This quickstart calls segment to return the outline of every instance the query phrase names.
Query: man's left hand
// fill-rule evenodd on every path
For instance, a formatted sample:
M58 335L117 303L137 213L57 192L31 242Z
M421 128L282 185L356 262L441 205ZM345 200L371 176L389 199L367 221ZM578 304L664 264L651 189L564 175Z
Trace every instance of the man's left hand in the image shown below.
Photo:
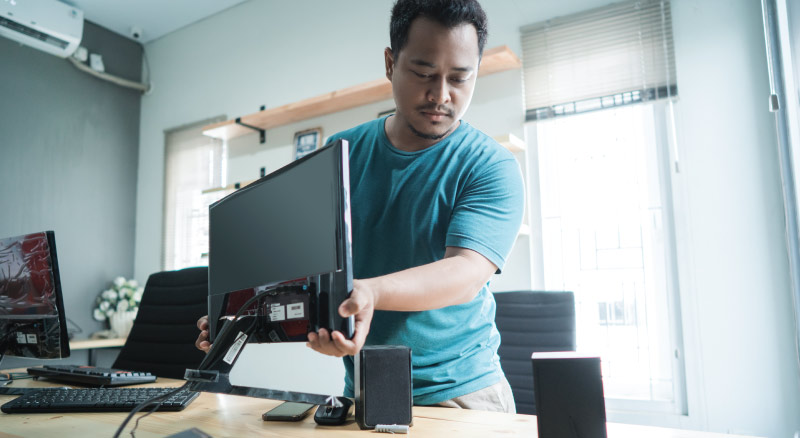
M349 298L342 302L339 308L339 314L344 317L354 316L354 333L353 338L348 340L339 330L331 333L326 329L322 329L317 333L312 332L308 334L308 341L307 346L321 353L332 356L341 357L349 355L353 356L359 352L365 342L374 312L377 292L369 287L368 282L363 280L353 280L354 286Z

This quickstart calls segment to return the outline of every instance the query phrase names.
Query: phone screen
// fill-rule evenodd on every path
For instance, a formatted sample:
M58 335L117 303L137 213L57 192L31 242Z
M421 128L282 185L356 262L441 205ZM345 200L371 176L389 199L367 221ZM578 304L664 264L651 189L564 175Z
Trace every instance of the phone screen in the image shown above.
M268 411L262 415L263 420L268 421L298 421L306 417L310 411L315 405L311 404L294 402L285 402Z

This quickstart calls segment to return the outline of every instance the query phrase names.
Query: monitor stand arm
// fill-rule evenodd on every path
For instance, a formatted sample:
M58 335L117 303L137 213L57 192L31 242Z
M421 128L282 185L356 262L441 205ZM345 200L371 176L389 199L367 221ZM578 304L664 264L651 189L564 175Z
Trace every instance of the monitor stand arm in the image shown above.
M184 377L190 383L189 390L201 392L208 392L306 403L318 405L342 406L342 402L335 396L239 386L233 385L230 381L230 372L247 342L260 325L245 317L237 320L226 320L205 358L197 369L187 369Z

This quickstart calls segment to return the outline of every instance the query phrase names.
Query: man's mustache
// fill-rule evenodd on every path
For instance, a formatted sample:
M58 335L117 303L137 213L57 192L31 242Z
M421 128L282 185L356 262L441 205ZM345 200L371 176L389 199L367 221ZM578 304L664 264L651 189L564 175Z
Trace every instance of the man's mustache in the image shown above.
M450 117L453 117L454 113L453 109L445 106L441 106L434 104L425 104L427 105L422 105L415 108L419 111L434 112L439 113L443 113Z

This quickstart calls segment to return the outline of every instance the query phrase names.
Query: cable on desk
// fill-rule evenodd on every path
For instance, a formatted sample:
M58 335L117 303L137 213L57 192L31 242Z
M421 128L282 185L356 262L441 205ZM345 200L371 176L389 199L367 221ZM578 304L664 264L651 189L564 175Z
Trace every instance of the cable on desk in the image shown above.
M114 438L119 438L125 427L135 414L153 404L155 404L152 410L138 419L134 427L130 432L132 437L135 437L135 430L138 425L138 421L148 415L157 410L161 405L165 401L188 386L190 382L186 382L181 386L164 394L156 396L137 405L128 415L122 423L114 435Z
M146 414L138 418L131 432L131 436L135 438L135 431L141 419L154 412L160 407L163 402L173 395L189 386L191 382L185 382L182 386L162 395L154 397L140 404L130 412L126 418L122 423L114 435L114 438L119 438L125 427L136 413L155 403L155 406ZM261 300L267 295L262 293L254 296L249 299L242 305L233 318L234 321L238 319L247 308L254 302L259 302L258 308ZM201 363L200 369L204 368ZM254 320L252 324L257 323Z

